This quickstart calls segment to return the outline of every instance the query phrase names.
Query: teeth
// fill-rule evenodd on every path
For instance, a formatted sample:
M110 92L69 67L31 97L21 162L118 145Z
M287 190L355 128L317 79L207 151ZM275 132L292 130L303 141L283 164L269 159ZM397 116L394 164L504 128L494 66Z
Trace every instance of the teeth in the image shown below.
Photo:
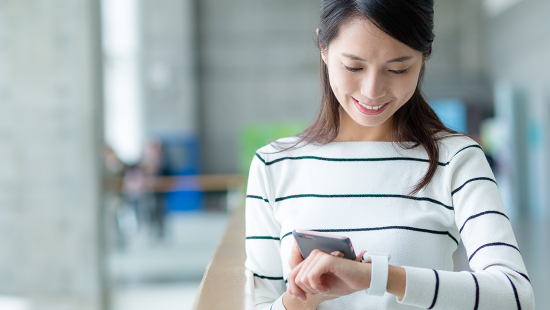
M384 104L377 106L369 106L362 103L358 101L357 101L359 104L367 109L372 110L377 110L384 106L386 104Z

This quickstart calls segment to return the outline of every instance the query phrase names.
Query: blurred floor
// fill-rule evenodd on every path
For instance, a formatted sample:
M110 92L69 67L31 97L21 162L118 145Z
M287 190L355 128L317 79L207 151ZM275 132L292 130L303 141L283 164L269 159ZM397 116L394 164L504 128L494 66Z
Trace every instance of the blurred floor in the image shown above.
M196 293L200 282L184 282L186 283L164 284L143 284L133 287L129 287L118 289L113 293L112 310L154 310L158 309L167 310L191 310L193 306Z
M173 309L184 310L192 308L196 292L206 268L225 229L227 220L227 213L221 212L204 212L200 213L180 213L170 214L167 218L166 226L167 232L164 239L159 240L152 236L146 229L141 230L130 239L125 246L113 252L110 258L110 265L112 284L112 310L154 310L158 309L169 310Z

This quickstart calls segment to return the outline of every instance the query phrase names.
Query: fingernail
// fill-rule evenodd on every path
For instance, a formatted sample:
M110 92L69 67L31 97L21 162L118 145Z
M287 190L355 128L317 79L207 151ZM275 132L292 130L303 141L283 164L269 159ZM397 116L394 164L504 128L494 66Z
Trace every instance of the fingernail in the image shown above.
M306 300L306 298L302 296L298 296L298 299L302 301L303 302L307 301Z

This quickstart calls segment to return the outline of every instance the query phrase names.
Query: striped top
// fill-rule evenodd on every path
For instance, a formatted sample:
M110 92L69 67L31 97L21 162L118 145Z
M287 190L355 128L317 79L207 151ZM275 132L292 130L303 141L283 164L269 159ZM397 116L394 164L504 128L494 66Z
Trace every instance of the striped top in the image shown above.
M322 303L318 309L534 309L534 299L531 284L492 172L480 146L469 137L450 135L440 140L440 158L438 168L430 184L415 195L409 194L428 169L428 155L422 146L404 149L391 142L334 142L324 145L311 144L280 153L272 144L259 149L251 165L246 198L246 267L255 274L255 309L283 309L282 296L286 290L285 277L290 271L288 260L293 242L292 229L312 230L349 236L357 253L362 250L391 253L390 265L405 267L406 273L406 292L402 301L388 293L381 297L368 295L362 291ZM465 245L470 267L474 272L453 272L452 256L461 240ZM294 138L285 138L278 142L292 142Z

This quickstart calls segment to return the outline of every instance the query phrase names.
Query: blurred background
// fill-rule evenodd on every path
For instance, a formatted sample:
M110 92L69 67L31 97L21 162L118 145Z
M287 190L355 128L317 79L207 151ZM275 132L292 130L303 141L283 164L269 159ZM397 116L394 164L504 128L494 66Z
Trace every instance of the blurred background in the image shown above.
M318 68L320 55L314 43L319 0L253 0L0 0L0 310L102 310L191 309L199 283L225 228L230 210L242 207L248 166L255 150L271 140L301 132L313 118L319 103ZM446 124L479 140L493 168L533 284L538 309L550 309L550 234L549 230L550 152L550 0L436 0L434 54L427 64L423 92ZM458 251L457 270L464 268Z

